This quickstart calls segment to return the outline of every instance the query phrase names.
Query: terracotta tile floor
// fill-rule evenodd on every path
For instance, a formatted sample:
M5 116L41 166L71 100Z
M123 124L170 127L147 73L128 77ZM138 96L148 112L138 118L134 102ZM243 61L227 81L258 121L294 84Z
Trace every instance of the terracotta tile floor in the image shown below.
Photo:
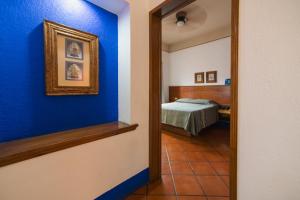
M127 200L229 200L229 155L230 151L229 146L229 129L220 127L212 127L202 131L200 136L194 137L186 137L166 132L162 132L162 177L161 181L155 182L141 188L128 197Z

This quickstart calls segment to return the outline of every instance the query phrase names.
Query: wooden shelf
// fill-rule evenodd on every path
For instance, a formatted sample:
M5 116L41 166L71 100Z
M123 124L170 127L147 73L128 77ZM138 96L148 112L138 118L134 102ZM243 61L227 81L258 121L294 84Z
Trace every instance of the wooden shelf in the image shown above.
M72 147L116 135L135 130L138 126L138 124L129 125L121 122L113 122L113 123L91 126L83 128L69 130L41 136L23 139L4 143L0 143L0 167L4 166L29 159L50 153Z

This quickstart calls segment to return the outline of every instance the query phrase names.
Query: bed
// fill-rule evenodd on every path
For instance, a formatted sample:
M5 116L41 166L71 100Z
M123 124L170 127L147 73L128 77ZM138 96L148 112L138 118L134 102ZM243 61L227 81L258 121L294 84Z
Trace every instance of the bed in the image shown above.
M180 128L194 136L197 136L202 129L211 125L218 121L218 104L213 101L205 99L182 98L175 101L176 102L162 104L161 121L162 125L168 125L168 126Z

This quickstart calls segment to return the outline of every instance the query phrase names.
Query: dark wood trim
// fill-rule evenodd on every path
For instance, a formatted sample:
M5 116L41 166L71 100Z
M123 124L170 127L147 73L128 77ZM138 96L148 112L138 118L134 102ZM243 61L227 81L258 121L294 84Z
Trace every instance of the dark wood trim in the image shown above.
M150 12L150 22L149 26L150 32L150 89L149 93L150 97L149 108L150 115L149 122L149 133L150 141L149 145L150 149L149 165L150 169L150 178L152 181L160 178L160 173L161 169L160 162L161 150L160 152L161 144L160 119L161 107L160 103L161 99L161 29L161 22L162 18L183 7L194 1L190 0L166 0ZM237 136L238 92L238 34L239 0L232 0L232 22L231 57L231 77L232 81L231 92L231 131L231 149L230 186L231 200L237 200Z
M138 126L138 124L129 125L121 122L115 122L111 123L93 126L65 131L55 133L36 137L18 140L4 143L0 143L0 167L15 163L50 153L94 141L105 138L135 130Z
M237 154L238 122L238 57L239 39L238 41L239 33L239 0L232 0L232 4L231 29L232 34L231 39L231 82L232 80L231 87L231 99L230 134L231 159L230 166L230 188L231 200L237 200Z
M150 177L150 181L154 181L161 178L161 123L160 125L161 117L161 72L162 68L161 63L162 57L161 59L162 43L161 39L162 37L162 25L161 20L169 14L195 1L196 0L167 0L152 10L149 14L149 55L150 59L149 72L149 161Z
M150 59L150 81L149 86L150 91L149 102L150 102L149 109L149 125L150 123L149 130L149 143L150 141L149 149L150 155L149 153L149 157L150 181L154 181L160 178L161 174L161 137L159 133L161 132L160 122L161 120L160 108L161 104L161 68L162 70L161 63L161 37L162 39L161 32L161 18L155 14L150 14L150 58L156 58L154 59Z
M162 7L161 12L161 16L162 18L166 17L175 12L196 1L197 0L171 0L173 1L169 1L171 2L165 5L167 6Z
M177 127L170 125L161 123L163 124L161 124L161 128L164 132L165 131L173 133L183 136L191 137L192 136L190 132L186 131L182 128Z
M150 11L150 15L155 15L161 18L162 18L166 17L174 12L175 12L180 9L192 3L197 0L166 0L159 5Z

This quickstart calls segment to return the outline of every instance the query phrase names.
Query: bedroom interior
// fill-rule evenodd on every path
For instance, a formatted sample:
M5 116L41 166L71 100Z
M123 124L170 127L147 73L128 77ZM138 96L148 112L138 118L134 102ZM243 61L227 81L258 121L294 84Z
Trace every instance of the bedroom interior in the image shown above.
M161 45L162 49L161 56L162 63L161 86L161 137L161 162L161 181L155 181L147 187L139 190L135 194L158 195L173 195L180 199L194 199L198 198L209 199L217 198L226 200L230 198L230 138L231 88L230 84L231 76L231 0L222 1L199 0L195 1L187 1L187 4L167 14L161 20Z
M231 51L230 47L231 35L231 0L222 1L198 0L167 16L162 21L162 62L162 81L163 85L162 96L161 122L162 134L162 171L163 179L167 179L170 174L175 186L175 192L178 196L189 195L230 199L229 189L230 135L230 116L231 90L230 85L225 82L231 79L230 57ZM186 187L181 186L186 183Z

